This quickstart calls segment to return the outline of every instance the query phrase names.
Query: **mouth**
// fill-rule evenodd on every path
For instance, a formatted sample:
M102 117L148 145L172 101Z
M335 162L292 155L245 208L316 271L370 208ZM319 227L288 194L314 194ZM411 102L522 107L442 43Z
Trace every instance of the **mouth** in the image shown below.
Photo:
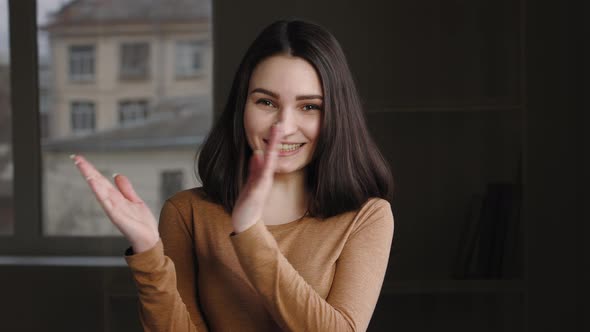
M281 143L280 146L279 156L291 155L300 150L306 143ZM264 139L263 140L264 144L268 146L268 140Z

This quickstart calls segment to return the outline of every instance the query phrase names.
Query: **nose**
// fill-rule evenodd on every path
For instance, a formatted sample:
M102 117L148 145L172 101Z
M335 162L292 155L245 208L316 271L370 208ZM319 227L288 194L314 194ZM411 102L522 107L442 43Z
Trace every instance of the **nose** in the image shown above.
M280 110L279 119L281 121L283 128L285 138L286 137L296 132L297 130L297 122L296 117L295 110L289 107L286 107Z

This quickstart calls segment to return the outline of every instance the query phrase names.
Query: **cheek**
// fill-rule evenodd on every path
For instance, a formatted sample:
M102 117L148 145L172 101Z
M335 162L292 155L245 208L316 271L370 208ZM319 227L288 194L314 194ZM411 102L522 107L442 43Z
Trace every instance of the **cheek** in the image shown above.
M257 114L256 109L249 109L247 106L244 112L244 119L243 124L246 137L251 148L255 148L256 140L261 141L264 135L264 119Z
M314 140L315 141L317 140L320 134L321 128L321 119L319 118L317 119L313 123L312 122L308 128L309 138Z
M254 122L252 119L251 115L251 111L249 111L247 107L244 112L244 116L243 123L245 134L250 147L253 147L252 137L254 133L255 129L253 126Z

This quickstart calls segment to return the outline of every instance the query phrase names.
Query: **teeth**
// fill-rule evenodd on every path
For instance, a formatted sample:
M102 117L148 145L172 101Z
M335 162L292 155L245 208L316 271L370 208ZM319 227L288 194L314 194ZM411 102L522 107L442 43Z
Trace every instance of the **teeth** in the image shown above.
M291 151L295 150L304 144L280 144L280 147L281 151Z

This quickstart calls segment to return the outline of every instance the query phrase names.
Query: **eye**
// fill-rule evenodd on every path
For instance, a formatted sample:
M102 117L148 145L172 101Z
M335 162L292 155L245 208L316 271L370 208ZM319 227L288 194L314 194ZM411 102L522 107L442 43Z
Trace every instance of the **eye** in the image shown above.
M305 105L304 108L307 111L314 110L312 109L321 110L321 107L317 105L313 104L307 104L309 105ZM307 108L310 107L312 108Z
M263 104L265 106L274 106L274 104L270 101L266 99L260 99L255 103L258 104Z

